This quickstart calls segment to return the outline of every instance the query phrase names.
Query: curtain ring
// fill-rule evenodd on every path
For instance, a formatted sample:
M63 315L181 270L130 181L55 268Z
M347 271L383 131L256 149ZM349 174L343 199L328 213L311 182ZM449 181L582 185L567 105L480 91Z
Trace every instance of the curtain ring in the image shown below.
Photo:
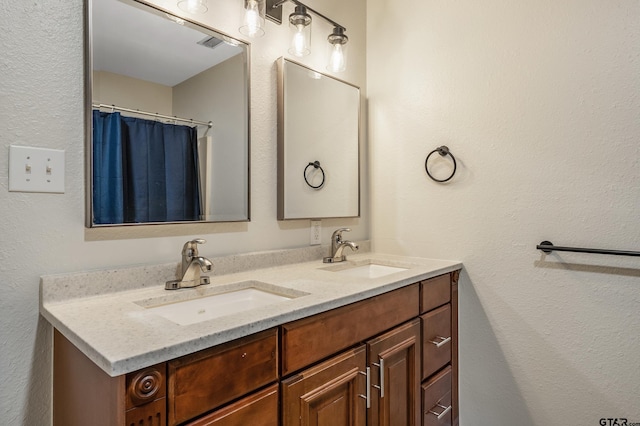
M314 189L318 189L322 187L325 181L325 173L323 169L320 165L320 161L309 162L308 164L305 168L303 174L306 184L310 187ZM316 169L320 169L320 170L322 174L322 181L319 185L315 186L310 183L307 178L307 170L312 166Z
M446 182L453 178L456 172L457 166L456 160L450 151L448 147L443 145L437 148L429 153L425 160L425 170L428 176L433 180L437 182L442 183ZM444 179L438 179L431 175L429 171L427 163L432 154L436 153L436 152L442 156L450 156L453 162L453 170L450 176Z

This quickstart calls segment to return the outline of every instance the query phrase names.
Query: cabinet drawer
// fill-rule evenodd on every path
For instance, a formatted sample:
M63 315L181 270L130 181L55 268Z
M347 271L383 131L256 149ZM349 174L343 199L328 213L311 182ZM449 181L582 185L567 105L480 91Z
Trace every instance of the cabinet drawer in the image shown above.
M451 331L451 305L448 304L437 309L431 311L421 316L422 326L422 374L422 378L425 379L451 361L452 336Z
M278 385L275 384L263 390L250 395L230 405L189 423L185 426L236 426L240 425L263 426L278 426L278 402L279 398Z
M451 398L452 380L452 371L450 366L449 366L436 375L430 380L422 385L423 426L452 426L452 402Z
M272 329L168 362L168 393L169 397L168 416L170 426L186 421L273 382L277 380L277 329Z
M282 375L286 375L327 357L417 316L419 308L419 290L418 283L356 303L286 324L282 326Z
M420 312L423 313L450 302L451 296L451 278L449 273L426 280L420 282Z

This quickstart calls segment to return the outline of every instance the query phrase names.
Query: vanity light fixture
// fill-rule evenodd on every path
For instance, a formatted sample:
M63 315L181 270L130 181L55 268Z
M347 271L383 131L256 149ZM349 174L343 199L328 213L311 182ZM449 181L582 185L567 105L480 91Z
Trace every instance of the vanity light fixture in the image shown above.
M289 1L295 4L295 11L289 15L289 20L292 37L289 53L295 56L300 57L310 54L310 50L312 13L333 25L333 31L327 38L329 45L329 62L326 69L333 72L341 72L346 70L347 58L346 54L348 38L345 34L346 28L320 13L297 0L243 0L245 8L243 25L239 30L242 34L252 37L259 37L264 35L264 18L268 19L277 24L282 24L282 5Z
M193 14L205 14L208 10L207 4L207 0L179 0L177 4L180 9L186 12Z
M254 38L263 36L265 32L264 30L265 18L265 0L244 0L244 5L245 11L243 17L243 22L239 30L241 34Z
M290 26L292 37L289 53L295 56L300 57L306 56L310 54L311 28L312 17L307 13L307 9L304 5L296 4L294 12L289 17Z

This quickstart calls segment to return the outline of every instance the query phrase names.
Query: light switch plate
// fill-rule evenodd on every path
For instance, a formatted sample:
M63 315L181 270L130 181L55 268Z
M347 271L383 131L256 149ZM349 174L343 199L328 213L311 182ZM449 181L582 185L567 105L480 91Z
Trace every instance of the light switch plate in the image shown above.
M9 159L9 191L16 192L35 192L64 193L65 187L65 150L60 150L19 146L11 145Z

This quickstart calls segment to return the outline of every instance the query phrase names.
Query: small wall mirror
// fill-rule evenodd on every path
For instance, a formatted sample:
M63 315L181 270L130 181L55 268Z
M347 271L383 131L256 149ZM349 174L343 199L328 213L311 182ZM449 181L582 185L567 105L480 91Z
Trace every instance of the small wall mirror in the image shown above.
M278 219L296 219L356 217L360 216L359 147L360 92L358 87L280 57L278 61Z
M89 6L85 24L88 48L86 69L87 127L86 147L87 191L87 227L161 223L249 221L249 46L207 27L188 21L141 0L89 0Z

